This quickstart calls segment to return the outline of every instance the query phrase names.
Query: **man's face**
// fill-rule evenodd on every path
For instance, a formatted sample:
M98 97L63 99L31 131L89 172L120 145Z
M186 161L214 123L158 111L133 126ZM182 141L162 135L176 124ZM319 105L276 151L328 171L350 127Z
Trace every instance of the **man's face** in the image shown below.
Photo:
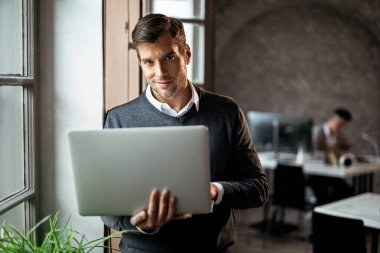
M333 116L333 117L330 124L328 125L330 125L330 129L334 131L335 133L337 132L341 129L346 125L347 125L348 121L338 116Z
M171 99L175 99L177 95L185 92L187 85L187 69L186 65L188 65L190 61L190 48L186 45L184 54L179 53L179 49L170 33L165 33L157 39L154 43L143 43L138 46L138 52L140 56L140 64L145 77L150 85L154 96L161 102L166 102Z

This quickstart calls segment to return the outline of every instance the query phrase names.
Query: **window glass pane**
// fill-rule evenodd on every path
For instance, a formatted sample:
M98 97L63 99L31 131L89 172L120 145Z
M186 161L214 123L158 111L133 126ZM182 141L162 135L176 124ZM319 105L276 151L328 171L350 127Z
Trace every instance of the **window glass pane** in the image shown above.
M13 208L7 212L2 215L0 215L0 225L4 223L5 221L7 224L11 224L14 226L19 230L23 232L25 232L25 203L23 203ZM9 225L7 228L9 229Z
M6 74L23 75L23 25L22 0L0 0L0 59L0 74Z
M0 167L0 200L1 200L13 193L17 192L24 189L24 159L23 114L23 88L19 86L0 86Z
M187 40L192 52L192 57L191 62L188 67L188 78L195 84L204 84L205 54L205 27L203 22L198 22L198 20L205 20L205 0L149 0L147 13L162 13L166 15L176 17L185 21L184 26ZM197 21L190 20L187 19L197 19Z
M188 77L193 83L198 84L204 84L204 75L205 61L204 63L205 55L205 30L203 25L194 24L190 23L184 23L184 26L186 37L187 42L191 48L192 54L190 63L188 67Z
M154 13L161 13L170 16L181 18L185 18L192 19L192 18L199 19L205 19L205 7L204 0L149 0L151 9L147 12Z

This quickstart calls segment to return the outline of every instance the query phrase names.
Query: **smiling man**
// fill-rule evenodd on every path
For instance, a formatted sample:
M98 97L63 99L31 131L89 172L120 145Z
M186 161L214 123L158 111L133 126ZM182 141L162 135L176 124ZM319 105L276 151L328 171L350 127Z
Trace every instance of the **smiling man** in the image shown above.
M120 230L131 229L137 232L123 236L120 247L123 252L161 252L166 253L189 252L231 252L231 247L236 240L236 229L232 210L262 206L268 199L268 186L266 177L262 169L250 135L244 115L238 105L230 98L205 91L191 84L187 77L187 67L191 59L191 51L186 42L183 25L179 20L159 14L150 14L139 20L132 34L133 43L138 55L143 73L149 85L143 94L134 100L111 110L107 113L105 128L204 125L209 128L210 167L211 171L210 195L215 204L212 213L206 215L176 214L176 198L170 195L170 189L152 189L149 202L144 210L131 217L123 216L103 216L102 219L107 226ZM129 193L121 193L119 201L123 201L123 194ZM185 153L182 159L186 159Z

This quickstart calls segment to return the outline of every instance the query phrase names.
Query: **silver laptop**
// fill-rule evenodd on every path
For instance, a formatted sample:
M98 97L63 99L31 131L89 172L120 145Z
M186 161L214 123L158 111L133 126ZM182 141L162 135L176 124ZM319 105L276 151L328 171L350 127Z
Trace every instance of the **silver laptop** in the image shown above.
M208 128L204 126L182 126L180 127L158 127L71 131L69 135L69 139L78 207L80 215L87 216L112 215L131 215L143 209L147 206L152 189L170 188L172 194L177 197L177 213L211 213L209 148L208 141Z

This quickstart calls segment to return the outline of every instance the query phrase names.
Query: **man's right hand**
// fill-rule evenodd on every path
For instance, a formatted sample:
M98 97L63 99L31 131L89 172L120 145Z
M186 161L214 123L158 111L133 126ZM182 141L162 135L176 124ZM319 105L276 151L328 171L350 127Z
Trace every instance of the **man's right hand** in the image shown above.
M192 215L188 213L189 214L176 215L176 208L177 200L175 196L170 196L170 192L167 188L163 190L160 197L159 190L154 189L151 193L147 209L145 209L132 216L130 220L131 224L138 227L142 229L151 230L156 229L161 227L172 220L185 219L192 217Z

